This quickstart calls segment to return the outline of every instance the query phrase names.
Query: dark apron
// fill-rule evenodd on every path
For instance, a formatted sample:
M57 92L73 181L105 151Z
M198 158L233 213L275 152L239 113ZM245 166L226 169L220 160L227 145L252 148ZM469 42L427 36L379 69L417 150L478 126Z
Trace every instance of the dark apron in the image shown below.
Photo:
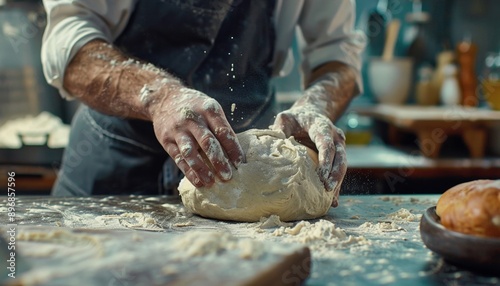
M168 1L147 0L139 2L128 26L123 33L114 43L128 54L161 67L182 80L188 86L201 91L217 100L223 108L225 113L236 132L247 129L272 103L272 93L269 87L274 36L272 17L274 6L270 0L250 0L240 1L222 0L172 0ZM231 104L236 102L236 108L231 115Z
M264 0L143 0L138 2L126 28L114 44L127 54L164 69L183 81L185 85L201 91L214 98L220 103L233 129L238 132L251 128L266 128L272 121L275 114L274 105L274 95L269 84L274 41L274 31L272 17L274 9L274 1ZM66 149L60 173L53 191L53 195L142 194L158 194L175 187L181 174L156 139L151 122L126 119L105 115L84 106L74 118L69 145ZM233 102L237 108L232 109ZM86 147L82 153L83 143Z

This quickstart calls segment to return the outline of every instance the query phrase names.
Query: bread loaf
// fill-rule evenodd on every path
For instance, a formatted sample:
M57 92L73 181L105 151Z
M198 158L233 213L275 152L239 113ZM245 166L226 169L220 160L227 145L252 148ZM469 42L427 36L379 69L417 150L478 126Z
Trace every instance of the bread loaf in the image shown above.
M500 237L500 180L477 180L457 185L451 188L444 193L437 202L436 211L441 220L442 225L446 228L455 231L467 234L490 237Z

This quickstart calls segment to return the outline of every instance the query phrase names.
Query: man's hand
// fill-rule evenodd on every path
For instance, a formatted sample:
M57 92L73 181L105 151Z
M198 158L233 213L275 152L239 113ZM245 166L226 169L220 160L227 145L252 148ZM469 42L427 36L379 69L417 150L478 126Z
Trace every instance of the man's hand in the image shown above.
M307 106L298 106L282 112L278 114L272 128L278 128L284 131L287 136L294 136L298 142L318 151L319 165L318 173L325 187L328 192L334 191L334 198L331 205L337 207L341 184L346 173L347 167L345 148L345 137L341 129L335 127L331 120L323 114L312 105Z
M225 181L231 179L232 175L231 163L236 167L244 160L243 151L219 104L213 99L200 92L187 88L177 79L169 73L150 64L129 58L113 46L101 40L93 40L81 48L67 67L64 80L64 87L71 94L89 106L103 113L123 117L152 121L158 140L191 182L198 187L212 185L216 176Z
M342 182L346 173L347 167L345 144L345 137L342 131L333 124L342 114L353 97L358 91L355 80L358 74L353 68L343 63L334 61L325 64L315 69L305 82L306 88L303 97L297 100L291 108L278 114L272 128L281 128L287 136L294 136L298 142L318 151L319 164L318 173L327 191L334 192L332 206L337 206Z
M196 90L182 87L175 91L169 90L169 96L160 97L156 95L159 100L150 107L152 120L157 138L167 152L171 156L190 182L197 187L208 186L212 185L216 176L224 181L230 180L232 176L231 164L237 168L244 161L244 154L235 134L228 122L221 107L217 101ZM162 88L157 91L162 93Z

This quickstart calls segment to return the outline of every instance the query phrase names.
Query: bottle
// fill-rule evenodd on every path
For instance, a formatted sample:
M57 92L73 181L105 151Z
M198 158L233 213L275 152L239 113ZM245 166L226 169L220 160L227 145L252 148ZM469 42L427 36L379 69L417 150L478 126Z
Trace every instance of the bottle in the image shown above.
M435 97L440 98L440 93L443 81L445 77L444 72L445 67L449 64L453 63L455 58L455 54L454 52L449 50L445 50L437 55L437 66L433 75L432 82L431 80L432 86L432 97L437 98Z
M460 87L456 76L457 74L457 67L453 64L448 64L443 68L444 79L441 87L440 94L440 98L443 105L448 106L456 106L461 104L461 98Z
M475 72L475 68L477 49L476 45L472 43L470 39L465 39L457 45L456 51L458 64L459 64L458 79L461 91L462 98L461 99L461 104L465 106L478 106L478 98L476 94L477 86L477 81Z
M420 68L418 72L419 80L416 86L416 101L418 105L427 106L437 105L439 102L439 96L435 96L432 92L432 84L431 82L433 71L431 67L427 65L425 65Z

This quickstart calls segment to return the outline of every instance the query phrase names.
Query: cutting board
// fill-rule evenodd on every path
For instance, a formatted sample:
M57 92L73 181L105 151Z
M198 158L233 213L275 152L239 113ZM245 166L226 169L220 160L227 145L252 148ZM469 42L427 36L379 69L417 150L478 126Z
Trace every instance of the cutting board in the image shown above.
M301 246L293 247L232 237L227 249L216 242L202 239L215 235L227 235L208 230L197 232L193 237L193 232L152 232L132 230L76 229L61 227L18 227L17 239L18 253L28 264L28 270L18 276L10 285L298 285L309 276L311 257L308 249ZM199 247L199 253L193 254L193 247ZM187 238L192 239L182 243Z
M399 145L401 137L401 131L409 132L417 135L421 148L421 152L424 156L433 158L438 157L442 145L450 135L460 135L467 146L471 157L476 158L480 158L484 156L487 132L490 127L500 123L500 111L494 111L486 109L459 106L453 107L397 106L380 104L370 108L365 108L357 110L359 113L387 123L389 127L388 134L389 143L393 145Z

